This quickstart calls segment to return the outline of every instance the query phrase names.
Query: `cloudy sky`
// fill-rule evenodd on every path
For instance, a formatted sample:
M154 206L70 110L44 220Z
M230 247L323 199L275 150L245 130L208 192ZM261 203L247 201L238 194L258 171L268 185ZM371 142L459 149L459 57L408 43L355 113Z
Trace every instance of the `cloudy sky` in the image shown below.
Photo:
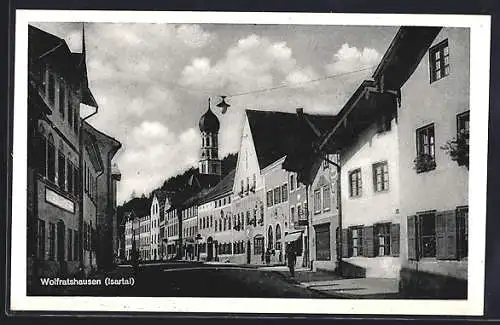
M114 158L122 172L122 179L119 185L118 202L129 199L132 192L147 194L169 177L197 164L201 141L197 122L207 108L209 96L214 104L219 102L218 95L227 95L231 106L224 116L215 106L214 111L221 121L220 140L220 157L238 151L244 108L295 112L296 107L303 107L307 113L336 114L362 80L369 77L397 31L397 27L383 27L260 25L205 24L201 25L85 23L88 72L90 87L100 107L98 115L87 120L95 127L119 140L124 145ZM65 39L72 51L81 52L82 23L31 23L35 26Z

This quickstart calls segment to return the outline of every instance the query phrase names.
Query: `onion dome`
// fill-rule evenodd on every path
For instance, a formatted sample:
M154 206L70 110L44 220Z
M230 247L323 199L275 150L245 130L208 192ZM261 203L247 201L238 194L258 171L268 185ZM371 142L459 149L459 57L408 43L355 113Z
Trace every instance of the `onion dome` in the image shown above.
M211 111L210 104L210 98L209 100L209 106L207 112L200 118L199 125L200 131L205 132L212 133L216 133L219 131L220 127L220 123L216 115Z

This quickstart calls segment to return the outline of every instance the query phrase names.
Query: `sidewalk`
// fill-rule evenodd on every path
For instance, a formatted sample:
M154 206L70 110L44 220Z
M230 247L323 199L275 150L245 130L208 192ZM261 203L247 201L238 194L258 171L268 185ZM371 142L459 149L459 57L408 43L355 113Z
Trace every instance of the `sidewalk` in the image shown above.
M398 279L373 278L364 278L346 279L332 272L324 271L318 271L314 272L307 268L300 268L296 269L294 278L291 278L288 268L284 266L277 266L275 267L260 267L259 270L268 271L273 271L282 274L288 281L292 281L297 285L329 296L333 298L370 299L393 299L402 298L399 294Z

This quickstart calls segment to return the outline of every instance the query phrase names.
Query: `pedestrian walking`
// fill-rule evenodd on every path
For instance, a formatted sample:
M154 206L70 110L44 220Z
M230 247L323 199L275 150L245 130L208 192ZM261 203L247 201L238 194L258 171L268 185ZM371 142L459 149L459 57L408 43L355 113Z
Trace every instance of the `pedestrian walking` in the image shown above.
M288 244L286 248L286 254L288 266L292 279L294 276L295 267L296 259L296 253L294 248L292 244Z

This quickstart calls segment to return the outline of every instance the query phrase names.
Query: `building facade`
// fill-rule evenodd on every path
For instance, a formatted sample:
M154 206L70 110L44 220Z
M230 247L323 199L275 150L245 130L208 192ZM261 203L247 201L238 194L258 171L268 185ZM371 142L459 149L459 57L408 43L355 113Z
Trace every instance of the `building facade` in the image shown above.
M337 254L336 235L338 231L337 186L337 170L336 166L331 164L328 160L339 163L335 155L328 155L326 160L323 161L316 174L309 191L310 213L311 215L310 250L312 265L313 269L335 270L337 263Z
M81 164L83 151L80 147L81 131L80 103L97 107L88 87L86 76L85 53L72 53L64 40L29 25L28 36L29 43L28 54L28 115L29 119L28 142L28 264L29 274L35 277L74 274L83 266L85 254L83 250L84 239L82 225L82 216L87 221L95 220L95 206L89 203L86 210L89 214L84 216L82 202L90 197L83 194L84 179ZM94 176L97 170L93 168Z
M403 266L401 274L401 289L407 292L422 292L427 295L442 296L465 297L467 292L468 222L468 161L469 113L471 108L469 103L470 57L470 31L465 28L441 28L435 37L427 37L430 41L420 48L425 52L408 79L401 88L401 107L399 111L399 149L401 191L401 239L402 247L401 262ZM455 161L446 148L447 141L454 141L458 151L462 149L463 155L457 155ZM404 37L405 29L401 29L398 34Z
M97 212L95 225L96 231L96 255L97 267L100 269L112 269L118 250L118 233L116 208L116 198L117 194L116 187L116 183L121 176L117 167L113 168L113 164L112 160L117 151L121 148L121 143L111 137L96 129L88 123L84 121L83 126L83 130L97 145L100 157L102 157L103 169L96 181L96 203Z
M171 198L166 197L165 202L164 211L165 217L165 237L164 241L166 245L166 259L171 259L178 255L179 235L179 220L177 214L177 209L172 205Z
M139 254L141 262L146 262L151 260L151 217L148 212L148 214L143 216L139 218Z

